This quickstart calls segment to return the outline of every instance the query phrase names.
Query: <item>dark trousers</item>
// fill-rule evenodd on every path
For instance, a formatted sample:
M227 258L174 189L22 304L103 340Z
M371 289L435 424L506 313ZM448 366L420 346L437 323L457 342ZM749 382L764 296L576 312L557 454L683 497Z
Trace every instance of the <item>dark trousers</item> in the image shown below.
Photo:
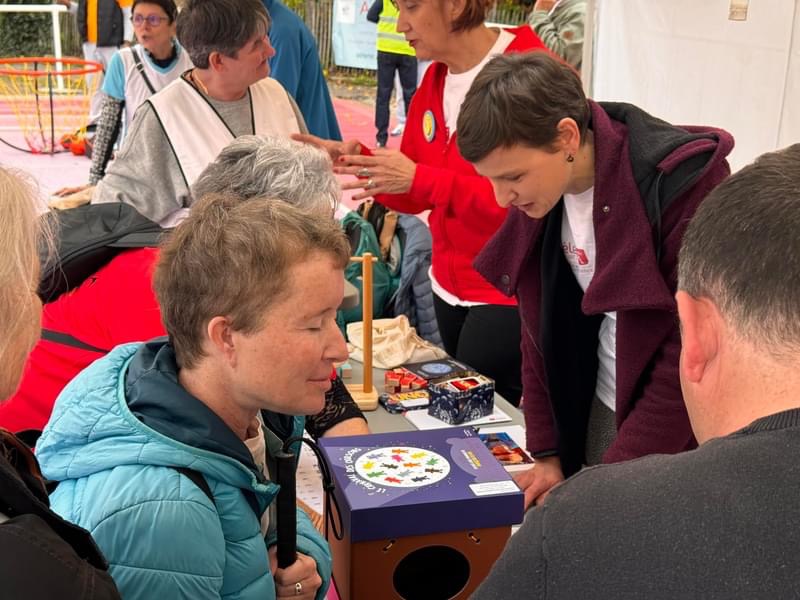
M390 116L389 104L394 83L395 70L399 73L400 82L403 92L406 114L412 98L416 90L417 80L417 58L413 56L377 51L377 88L375 114L375 126L377 130L376 139L379 145L385 145L388 138L388 131Z
M479 372L495 380L495 390L515 407L519 405L522 391L521 376L521 360L520 339L521 325L517 306L481 305L469 307L453 306L447 303L434 294L434 306L440 333L445 350L448 354L474 368Z

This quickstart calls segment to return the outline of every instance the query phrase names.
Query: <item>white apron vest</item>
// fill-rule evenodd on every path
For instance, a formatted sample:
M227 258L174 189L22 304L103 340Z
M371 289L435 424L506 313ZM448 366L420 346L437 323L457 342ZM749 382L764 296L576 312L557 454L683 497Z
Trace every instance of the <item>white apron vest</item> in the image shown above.
M200 174L235 137L205 97L183 78L179 78L147 100L152 106L171 145L188 188L196 181ZM285 89L276 81L270 78L265 78L250 86L249 90L251 111L255 135L274 135L287 137L291 134L300 132L296 115Z

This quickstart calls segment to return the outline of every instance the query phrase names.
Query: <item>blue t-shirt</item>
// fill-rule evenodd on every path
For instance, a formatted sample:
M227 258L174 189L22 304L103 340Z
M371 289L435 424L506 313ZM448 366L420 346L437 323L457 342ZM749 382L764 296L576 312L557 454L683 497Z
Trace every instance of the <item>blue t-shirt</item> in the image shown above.
M341 135L328 88L322 71L315 39L299 16L277 0L262 0L271 17L270 41L277 53L270 60L271 76L282 84L295 100L305 120L310 133L326 139L342 140Z

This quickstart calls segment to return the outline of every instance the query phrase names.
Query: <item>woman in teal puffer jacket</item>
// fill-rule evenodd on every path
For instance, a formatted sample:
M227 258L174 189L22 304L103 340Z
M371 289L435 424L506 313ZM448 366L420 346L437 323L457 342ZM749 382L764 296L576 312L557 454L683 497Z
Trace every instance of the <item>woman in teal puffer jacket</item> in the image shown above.
M89 530L109 560L111 574L126 599L151 598L324 598L331 575L329 547L301 510L297 514L297 563L282 570L276 567L273 503L279 487L269 480L270 458L285 439L302 433L304 416L321 410L333 362L346 358L346 348L334 318L343 292L343 270L349 258L349 247L338 225L277 201L213 197L201 200L163 246L153 282L169 339L120 346L82 372L61 394L36 449L46 478L60 482L51 499L56 512Z

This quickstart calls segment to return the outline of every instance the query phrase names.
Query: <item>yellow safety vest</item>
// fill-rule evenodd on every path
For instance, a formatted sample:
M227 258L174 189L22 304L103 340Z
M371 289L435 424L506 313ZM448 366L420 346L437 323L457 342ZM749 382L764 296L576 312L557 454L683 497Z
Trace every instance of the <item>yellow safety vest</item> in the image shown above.
M405 36L397 31L397 22L398 10L390 0L383 0L383 8L377 26L377 42L376 46L378 51L415 56L415 51L405 40Z

